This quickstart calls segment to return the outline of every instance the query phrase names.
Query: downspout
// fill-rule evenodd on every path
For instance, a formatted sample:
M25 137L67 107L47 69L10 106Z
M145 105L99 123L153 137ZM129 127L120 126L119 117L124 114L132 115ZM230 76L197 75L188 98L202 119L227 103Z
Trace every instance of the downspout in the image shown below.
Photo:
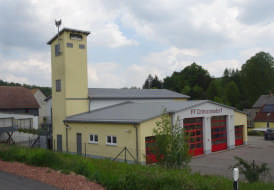
M69 127L67 123L64 121L64 123L66 130L66 152L68 152L68 127Z
M136 161L138 164L139 160L139 159L138 155L139 153L138 148L139 150L138 141L138 129L136 124L134 124L135 131L136 135Z

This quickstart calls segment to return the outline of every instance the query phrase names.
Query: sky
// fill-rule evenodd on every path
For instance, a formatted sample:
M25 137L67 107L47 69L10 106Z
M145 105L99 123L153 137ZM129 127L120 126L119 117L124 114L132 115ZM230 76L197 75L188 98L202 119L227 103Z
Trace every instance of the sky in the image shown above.
M44 86L51 86L51 74L50 47L46 43L58 32L54 23L56 19L63 19L61 28L65 27L90 31L87 48L88 58L88 87L105 88L141 87L149 74L156 75L161 79L171 75L175 71L180 71L194 62L208 70L212 77L221 77L225 68L238 69L252 56L261 51L267 52L273 55L274 45L274 1L270 0L154 0L147 1L143 0L57 0L14 0L10 1L0 0L0 79L11 82L16 82Z

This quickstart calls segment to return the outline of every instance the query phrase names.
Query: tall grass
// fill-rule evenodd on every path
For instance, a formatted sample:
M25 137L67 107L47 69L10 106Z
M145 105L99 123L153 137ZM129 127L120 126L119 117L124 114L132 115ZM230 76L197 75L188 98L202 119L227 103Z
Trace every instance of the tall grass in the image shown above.
M203 176L197 173L193 174L188 170L170 169L165 169L158 167L149 167L141 165L131 165L124 163L114 162L110 160L84 158L80 156L67 154L57 153L42 149L32 149L14 146L5 145L1 144L0 147L0 159L7 161L17 161L36 166L44 166L52 168L56 170L60 170L65 173L72 171L78 174L84 175L87 179L101 184L108 189L115 190L138 190L142 189L157 190L232 190L232 181L226 178L215 176ZM240 183L239 189L244 190L253 190L257 189L272 190L274 189L274 184L256 183L251 184L245 183Z

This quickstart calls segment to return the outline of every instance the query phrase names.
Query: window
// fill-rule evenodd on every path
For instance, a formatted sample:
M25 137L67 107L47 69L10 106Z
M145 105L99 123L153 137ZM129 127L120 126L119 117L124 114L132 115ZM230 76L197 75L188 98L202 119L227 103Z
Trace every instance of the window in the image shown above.
M79 49L85 49L85 45L83 44L79 44Z
M96 134L90 134L89 137L89 143L99 144L98 143L98 135Z
M55 45L55 56L60 56L61 55L60 48L60 44L59 43Z
M73 43L67 43L67 47L69 48L73 48Z
M56 92L60 92L61 90L61 80L56 80Z
M70 39L75 40L82 40L82 38L83 38L81 34L79 34L71 33L70 35Z
M117 143L117 137L115 136L107 136L107 144L110 145L116 145Z

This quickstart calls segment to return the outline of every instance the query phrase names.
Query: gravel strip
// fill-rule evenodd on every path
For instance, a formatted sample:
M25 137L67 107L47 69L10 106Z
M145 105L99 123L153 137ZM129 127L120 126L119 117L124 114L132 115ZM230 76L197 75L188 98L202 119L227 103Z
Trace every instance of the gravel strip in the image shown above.
M60 171L56 171L52 169L44 167L37 167L24 164L16 162L8 162L0 160L0 170L17 175L33 179L39 181L43 183L49 184L61 189L70 190L104 190L106 189L102 186L93 182L86 180L85 176L78 175L74 173L66 174L61 173Z

